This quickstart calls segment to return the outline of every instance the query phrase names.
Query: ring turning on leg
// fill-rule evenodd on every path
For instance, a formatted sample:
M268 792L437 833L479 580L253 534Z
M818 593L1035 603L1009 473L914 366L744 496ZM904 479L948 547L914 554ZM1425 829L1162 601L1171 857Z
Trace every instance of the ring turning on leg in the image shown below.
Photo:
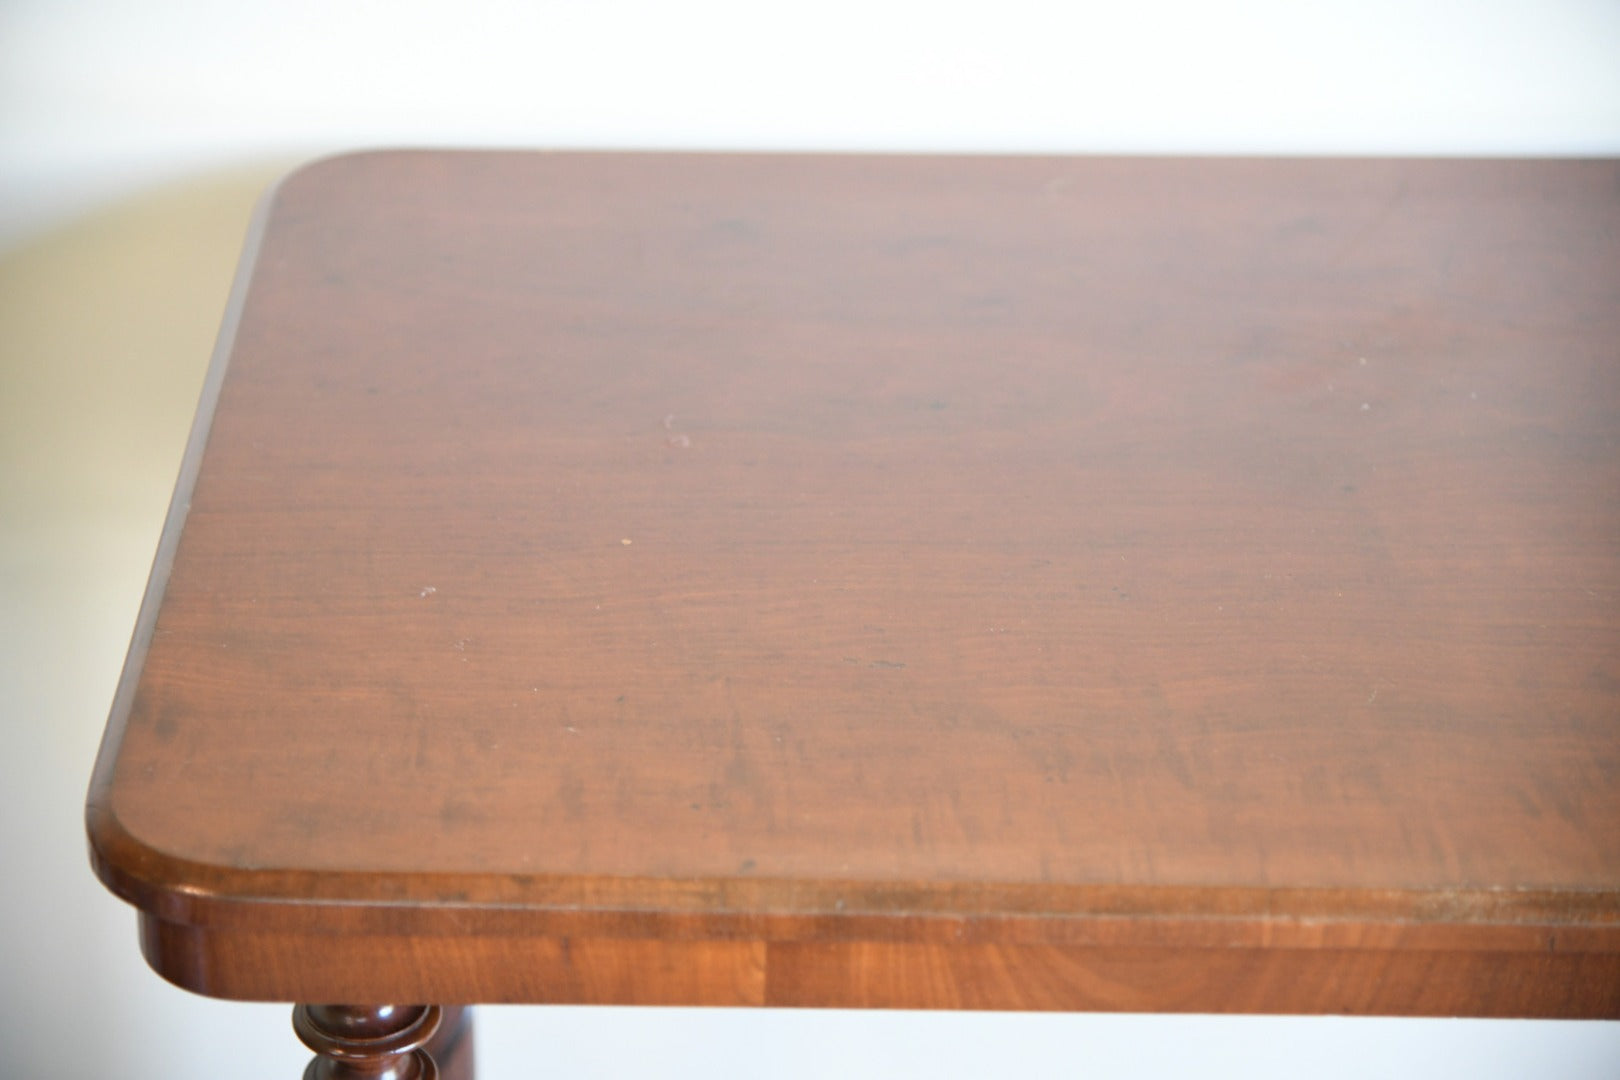
M292 1023L300 1039L318 1055L305 1070L304 1080L438 1080L438 1069L423 1046L431 1039L440 1022L441 1010L438 1006L381 1005L377 1006L296 1005Z

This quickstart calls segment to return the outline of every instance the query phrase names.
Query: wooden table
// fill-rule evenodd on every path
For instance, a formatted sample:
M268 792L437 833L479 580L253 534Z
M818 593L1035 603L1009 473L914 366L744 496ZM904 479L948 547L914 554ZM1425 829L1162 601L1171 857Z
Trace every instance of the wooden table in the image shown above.
M375 1002L539 1002L1595 1017L1620 1017L1620 163L389 153L333 158L293 175L263 211L229 312L88 800L95 871L140 913L144 954L165 978L209 996L328 1003L298 1013L325 1077L391 1053L409 1074L437 1011Z

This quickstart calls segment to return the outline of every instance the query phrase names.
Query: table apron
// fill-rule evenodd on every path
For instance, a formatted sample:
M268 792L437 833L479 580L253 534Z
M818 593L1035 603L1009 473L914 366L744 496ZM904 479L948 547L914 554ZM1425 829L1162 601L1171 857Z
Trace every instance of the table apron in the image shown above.
M341 934L260 931L187 925L141 915L142 950L155 970L181 987L210 996L242 1000L734 1006L1596 1018L1620 1018L1620 953L1441 949L1203 947L907 942L724 940L536 936Z

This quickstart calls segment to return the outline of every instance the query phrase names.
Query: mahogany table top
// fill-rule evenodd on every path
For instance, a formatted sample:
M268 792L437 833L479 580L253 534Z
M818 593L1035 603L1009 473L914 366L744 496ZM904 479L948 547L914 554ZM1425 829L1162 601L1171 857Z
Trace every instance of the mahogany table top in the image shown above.
M221 996L730 1002L1620 1015L1620 163L459 153L342 156L296 172L268 200L244 264L89 797L96 870L143 913L148 956L170 979Z

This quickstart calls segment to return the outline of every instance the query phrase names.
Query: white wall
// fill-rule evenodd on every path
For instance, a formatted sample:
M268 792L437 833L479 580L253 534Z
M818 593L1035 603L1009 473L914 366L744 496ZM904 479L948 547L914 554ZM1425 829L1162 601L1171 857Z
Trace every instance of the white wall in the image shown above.
M737 0L460 3L312 0L8 0L0 5L0 239L143 180L242 156L313 152L383 143L1203 152L1583 154L1620 151L1620 4L1612 0L1238 0L1146 0L1098 3L835 0L796 4Z
M198 999L161 983L138 959L132 914L93 882L83 856L81 800L253 184L215 185L87 220L78 216L159 181L231 166L375 144L1301 153L1620 154L1620 0L1558 0L1077 3L626 3L231 2L227 0L0 0L0 830L0 1077L294 1077L304 1060L281 1006L237 1006ZM1593 1078L1620 1076L1620 1025L1265 1018L758 1013L547 1009L487 1012L479 1044L489 1077L671 1077L1254 1077Z

